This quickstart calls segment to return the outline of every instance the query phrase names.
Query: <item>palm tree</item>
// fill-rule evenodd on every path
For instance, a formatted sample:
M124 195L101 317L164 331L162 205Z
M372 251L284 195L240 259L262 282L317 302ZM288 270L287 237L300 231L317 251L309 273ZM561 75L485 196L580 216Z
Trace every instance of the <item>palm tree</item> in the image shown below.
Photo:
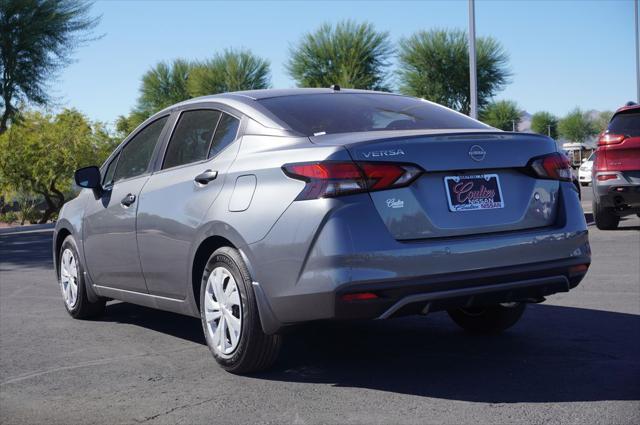
M286 65L287 71L300 87L328 87L334 84L344 87L363 89L385 90L386 69L389 65L388 59L392 53L392 49L388 33L376 31L373 25L369 23L358 24L352 21L343 21L334 26L328 23L323 25L314 32L305 34L297 45L291 49L289 61Z
M447 106L468 115L470 108L468 38L466 32L459 30L432 30L419 32L406 39L401 40L399 44L399 73L400 91L406 94L427 99ZM490 99L508 83L510 75L508 68L508 56L499 42L490 37L478 37L477 42L478 108L487 105Z

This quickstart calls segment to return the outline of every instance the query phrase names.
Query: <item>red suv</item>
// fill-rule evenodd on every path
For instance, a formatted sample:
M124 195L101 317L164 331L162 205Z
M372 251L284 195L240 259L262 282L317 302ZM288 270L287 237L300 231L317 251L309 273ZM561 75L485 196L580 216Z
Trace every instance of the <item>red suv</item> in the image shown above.
M640 104L630 103L615 112L606 130L601 134L596 152L596 157L593 169L592 184L594 193L593 210L596 225L599 229L608 230L617 228L621 217L632 214L640 214Z

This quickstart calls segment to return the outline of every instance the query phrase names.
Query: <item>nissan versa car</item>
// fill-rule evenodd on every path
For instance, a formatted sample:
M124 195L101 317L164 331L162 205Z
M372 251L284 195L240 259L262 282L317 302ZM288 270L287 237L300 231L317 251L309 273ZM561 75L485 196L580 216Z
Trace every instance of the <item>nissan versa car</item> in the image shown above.
M394 94L334 88L248 91L199 98L177 104L152 116L127 137L102 166L79 169L74 178L83 191L62 209L54 234L54 257L64 303L72 317L85 318L103 313L106 300L115 299L201 318L208 348L226 371L245 373L269 367L278 356L283 331L291 325L320 320L381 319L446 310L457 324L470 332L495 333L512 326L522 316L526 303L543 301L545 296L570 290L582 280L591 262L587 228L566 157L558 152L554 141L546 136L499 131L435 103Z
M640 105L630 102L629 104L617 110L611 119L606 130L600 136L594 165L592 170L593 204L594 219L598 228L604 230L611 230L617 228L621 217L633 214L640 214Z

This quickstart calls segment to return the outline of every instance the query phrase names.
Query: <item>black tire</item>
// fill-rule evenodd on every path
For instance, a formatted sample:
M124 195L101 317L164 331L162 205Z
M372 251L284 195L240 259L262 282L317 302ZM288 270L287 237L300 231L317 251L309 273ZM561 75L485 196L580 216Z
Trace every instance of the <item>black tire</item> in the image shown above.
M62 272L61 261L65 250L71 250L77 265L77 297L75 303L70 307L63 299L63 303L68 313L75 319L84 319L95 318L104 315L106 300L100 296L96 302L90 301L86 291L86 281L84 278L84 266L78 252L75 239L70 235L65 238L62 244L58 258L58 282L62 290L61 276Z
M463 308L448 310L448 313L455 323L465 330L471 333L484 334L497 334L511 327L516 324L523 314L526 307L526 303L510 303L506 304L502 304L464 309Z
M589 186L589 183L587 182L581 182L581 184L580 182L581 186L585 187Z
M282 336L278 335L268 335L263 332L261 325L251 278L248 270L238 251L229 247L222 247L215 251L208 260L202 275L200 294L200 304L201 320L207 344L213 356L219 365L227 371L238 374L245 374L268 369L276 360L280 349ZM216 267L223 267L233 276L240 296L241 310L238 314L242 315L240 336L236 347L233 352L224 355L215 348L205 317L205 303L207 280Z
M592 204L592 208L596 225L598 229L603 230L613 230L617 228L619 224L620 218L619 216L615 214L613 208L602 207L599 203L594 200Z

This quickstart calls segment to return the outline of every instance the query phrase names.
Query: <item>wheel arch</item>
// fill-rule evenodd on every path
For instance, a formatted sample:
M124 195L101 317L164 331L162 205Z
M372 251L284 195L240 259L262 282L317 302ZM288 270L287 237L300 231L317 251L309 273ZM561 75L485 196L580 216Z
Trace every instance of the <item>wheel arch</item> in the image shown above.
M208 229L202 232L202 236L194 251L189 281L191 285L191 296L193 297L194 309L194 315L200 313L200 293L201 277L207 262L212 253L219 248L226 246L237 250L245 263L252 279L256 279L251 259L251 253L244 239L230 225L219 223L212 223ZM258 306L258 311L261 325L266 334L271 334L276 333L283 325L275 318L266 295L260 286L257 282L252 282Z
M222 247L230 247L236 249L238 248L228 239L219 235L212 235L203 240L195 251L192 263L191 276L191 288L197 311L200 311L200 293L201 277L207 262L212 253Z
M63 224L56 232L54 238L53 255L54 269L57 277L59 272L58 267L58 261L60 254L61 247L64 241L68 236L73 234L72 229L68 226Z

